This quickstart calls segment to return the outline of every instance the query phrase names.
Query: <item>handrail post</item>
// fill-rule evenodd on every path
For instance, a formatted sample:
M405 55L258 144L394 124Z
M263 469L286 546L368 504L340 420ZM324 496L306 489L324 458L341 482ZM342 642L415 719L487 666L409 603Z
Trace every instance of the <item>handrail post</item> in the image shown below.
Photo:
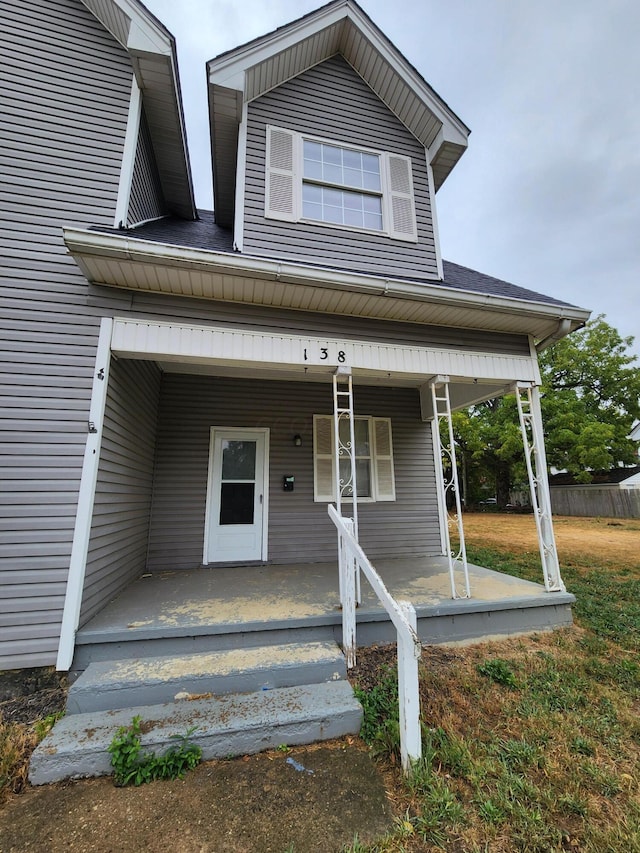
M347 669L353 668L356 663L356 587L354 564L355 559L346 537L343 537L344 563L342 581L342 592L343 596L342 607L342 619L343 651L345 655Z
M405 773L409 772L413 763L421 758L420 700L419 695L418 663L421 653L421 644L417 631L417 619L415 609L410 602L398 602L391 595L354 536L355 526L353 521L340 516L335 508L329 503L328 512L338 531L339 550L340 593L342 609L343 651L345 655L347 668L352 668L356 662L356 604L358 572L362 569L376 594L386 609L396 629L397 635L399 714L402 765Z
M419 760L422 754L418 666L420 649L409 632L397 630L398 683L401 757L402 766L405 773L409 772L413 763ZM406 601L397 602L411 628L417 634L417 619L415 609L411 603Z

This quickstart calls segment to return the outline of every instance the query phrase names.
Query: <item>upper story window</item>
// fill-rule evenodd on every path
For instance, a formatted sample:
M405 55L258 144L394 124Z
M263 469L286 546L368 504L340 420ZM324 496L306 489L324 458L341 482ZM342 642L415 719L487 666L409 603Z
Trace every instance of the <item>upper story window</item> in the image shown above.
M305 139L303 143L302 218L378 231L383 231L382 194L380 156L360 151Z
M302 221L360 231L376 232L395 239L415 242L417 238L411 159L401 155L342 145L274 127L267 126L265 217L295 222Z

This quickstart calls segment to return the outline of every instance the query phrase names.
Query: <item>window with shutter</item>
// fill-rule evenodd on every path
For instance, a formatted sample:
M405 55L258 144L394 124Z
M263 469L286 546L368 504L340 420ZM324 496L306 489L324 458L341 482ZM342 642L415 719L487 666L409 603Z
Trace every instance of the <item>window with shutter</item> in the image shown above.
M390 418L376 418L368 416L356 416L354 427L356 442L356 478L359 502L395 501L395 488L391 428ZM335 500L334 442L333 429L333 417L329 415L315 415L313 420L314 426L314 500L318 502L330 502ZM348 460L344 460L344 480L349 480ZM344 498L349 501L350 495L345 493Z
M417 233L411 159L402 155L379 152L342 145L313 137L307 137L285 129L267 126L265 217L279 220L312 222L320 225L379 233L398 240L417 241Z
M296 221L296 147L297 135L290 131L268 126L267 130L266 159L267 166L265 200L265 213L267 217L290 221Z
M390 229L390 236L400 239L417 239L416 228L411 162L409 158L397 155L388 154L386 158L389 187Z

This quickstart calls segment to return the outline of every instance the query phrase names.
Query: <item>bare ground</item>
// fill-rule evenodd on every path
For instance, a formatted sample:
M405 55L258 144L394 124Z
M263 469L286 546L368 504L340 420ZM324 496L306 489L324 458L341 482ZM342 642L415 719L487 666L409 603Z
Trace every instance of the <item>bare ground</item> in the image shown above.
M636 565L640 551L640 519L618 519L554 516L554 528L560 561L579 555L587 557L599 562L616 562L623 564ZM465 513L464 526L466 540L480 547L508 543L511 550L537 551L538 543L534 516L527 515L488 512L484 513Z
M9 801L0 814L0 852L5 853L61 853L65 851L101 853L133 853L139 851L182 853L276 853L313 851L331 853L352 842L356 833L363 840L373 840L385 832L392 824L392 811L381 776L359 738L236 759L206 762L187 774L184 780L156 782L136 788L115 788L110 778L32 788Z

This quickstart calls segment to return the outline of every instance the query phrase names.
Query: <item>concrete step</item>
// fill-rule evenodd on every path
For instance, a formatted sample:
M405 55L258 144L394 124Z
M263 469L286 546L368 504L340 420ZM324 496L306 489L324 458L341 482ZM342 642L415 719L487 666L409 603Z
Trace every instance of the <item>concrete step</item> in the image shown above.
M312 642L182 655L171 655L91 663L70 689L67 701L67 715L165 703L178 698L201 697L212 694L242 693L346 679L346 669L344 657L335 643Z
M129 725L134 716L140 716L147 730L141 739L144 750L162 753L172 744L171 736L184 735L191 727L196 727L189 740L201 747L204 760L235 755L251 754L283 744L298 745L360 732L362 709L347 680L274 689L245 694L236 694L109 711L70 715L60 719L32 755L29 777L31 784L38 785L74 778L111 774L110 756L107 749L119 727Z
M341 616L339 612L322 618L316 617L301 620L299 626L291 619L286 625L282 622L229 625L185 626L176 628L132 629L125 631L94 631L82 629L78 632L72 670L80 673L93 662L141 657L187 654L271 645L281 645L293 642L336 642L342 639Z

